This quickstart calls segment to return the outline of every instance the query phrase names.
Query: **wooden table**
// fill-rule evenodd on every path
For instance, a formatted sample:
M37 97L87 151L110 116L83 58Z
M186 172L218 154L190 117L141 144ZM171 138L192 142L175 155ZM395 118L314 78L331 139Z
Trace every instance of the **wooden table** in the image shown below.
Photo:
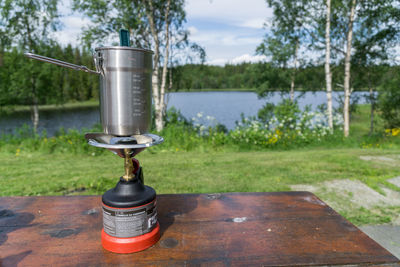
M162 235L160 241L154 246L142 252L124 255L111 253L103 249L100 242L100 232L102 227L101 198L97 196L25 197L0 197L0 266L129 266L272 266L369 264L379 266L400 266L399 260L342 217L313 194L306 192L279 192L273 193L185 194L167 195L158 195L158 212Z

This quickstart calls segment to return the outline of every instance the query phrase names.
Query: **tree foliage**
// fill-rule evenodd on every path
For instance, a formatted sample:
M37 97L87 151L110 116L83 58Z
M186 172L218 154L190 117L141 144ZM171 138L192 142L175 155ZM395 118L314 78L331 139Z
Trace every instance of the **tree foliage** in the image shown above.
M286 88L290 93L291 100L294 101L294 93L298 64L304 67L306 60L299 58L300 50L307 45L307 38L306 25L308 16L307 1L303 0L267 0L267 5L273 9L273 18L271 23L267 23L264 27L268 30L262 43L256 48L256 53L265 55L271 59L271 63L283 69L291 68L291 74L278 80L281 84L281 88Z
M390 129L396 128L400 128L400 67L399 66L390 69L385 76L383 83L379 91L379 107L381 114L385 121L385 126Z
M97 76L52 65L34 61L30 62L16 47L11 50L4 53L4 63L0 70L0 106L15 105L30 105L31 101L29 95L24 94L24 87L29 89L30 83L23 76L23 72L32 71L32 68L36 69L36 87L38 90L38 104L61 104L66 102L83 101L93 99L98 97L98 78ZM76 64L89 66L87 67L94 68L93 63L92 56L89 50L80 50L69 45L64 48L58 45L43 47L39 50L40 54L50 57L72 62Z
M330 29L330 45L333 64L333 86L342 84L345 92L344 109L344 133L347 137L349 130L349 104L351 93L355 86L363 86L372 89L378 87L382 78L382 72L373 73L367 72L379 65L388 63L395 53L394 47L399 44L400 28L400 0L369 0L357 1L331 0ZM323 58L323 50L326 50L326 4L324 0L304 1L266 0L268 6L272 8L274 13L274 20L265 40L256 51L270 56L272 61L284 66L293 54L295 45L303 42L307 44L309 54L315 51ZM334 76L341 65L344 69L344 73ZM295 81L292 74L291 89ZM281 83L286 86L284 77ZM261 92L266 90L265 85ZM326 79L330 78L327 74ZM338 77L342 78L341 82Z
M2 33L0 37L1 41L1 55L6 51L11 51L11 55L16 58L24 52L43 53L54 43L49 37L50 32L57 30L58 26L58 15L57 6L58 0L2 0L0 3L0 30ZM47 77L49 70L49 66L38 66L37 64L27 60L23 62L16 60L12 64L18 65L11 74L10 83L1 85L0 90L11 93L5 95L11 98L10 102L17 102L31 106L32 119L34 131L36 131L39 121L39 113L38 106L40 102L53 97L56 93L46 88L46 84L51 77ZM6 61L3 54L2 61Z
M82 0L73 0L74 5L74 9L86 14L92 21L92 25L84 29L83 40L88 46L93 46L93 44L103 44L115 36L119 29L124 28L129 30L133 39L132 42L137 47L141 47L153 50L154 52L152 84L156 126L158 131L162 130L164 123L163 119L166 111L165 94L167 86L166 80L170 62L175 62L170 57L175 56L174 50L181 50L189 47L200 52L201 57L204 51L199 46L193 45L189 45L188 36L188 31L184 29L183 24L186 18L186 14L184 8L184 0L158 0L154 1L146 0L137 1L117 0L113 1L97 0L84 1Z

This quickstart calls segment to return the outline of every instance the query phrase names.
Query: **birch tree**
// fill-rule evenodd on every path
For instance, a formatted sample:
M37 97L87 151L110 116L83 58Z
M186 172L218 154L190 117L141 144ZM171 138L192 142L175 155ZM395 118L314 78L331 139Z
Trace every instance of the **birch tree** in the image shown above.
M325 0L325 20L319 19L318 5L314 5L314 17L312 20L314 23L314 29L310 30L310 35L313 39L314 47L318 50L320 44L323 44L325 49L325 75L327 95L327 110L329 119L328 123L330 128L334 121L331 121L332 110L332 76L330 68L331 49L333 49L336 60L342 56L344 64L344 77L343 86L344 94L343 115L344 125L343 129L345 138L349 135L350 117L350 100L351 92L350 88L351 74L351 59L353 35L353 27L357 9L358 0L333 0L333 4L330 0ZM322 32L321 30L323 24L325 28L324 38L321 38Z
M331 53L330 34L331 9L331 0L326 0L326 11L325 34L325 77L326 83L327 103L328 125L331 130L333 129L333 120L332 97L332 74L330 66Z
M129 30L131 34L132 42L138 47L150 49L154 51L153 64L152 85L153 89L152 95L155 108L155 122L157 131L161 131L164 126L164 118L166 110L165 94L166 92L168 72L168 65L170 58L170 33L173 32L177 35L188 33L182 30L186 15L184 9L184 0L142 0L138 1L120 0L113 1L99 0L92 0L88 1L80 0L74 0L74 9L88 15L92 21L92 25L84 29L82 37L82 41L86 44L91 46L100 44L97 40L109 40L113 38L118 38L116 34L120 28L125 28ZM179 38L179 36L174 36L174 38Z
M170 10L171 8L171 0L167 0L165 4L165 12L163 13L155 9L152 1L142 0L144 6L147 19L149 23L150 29L151 34L154 42L154 61L152 79L152 83L153 97L155 109L155 123L157 131L161 131L164 126L164 122L163 118L166 110L165 94L167 75L169 55L170 29L169 29L171 22ZM160 80L160 76L159 72L160 66L160 35L162 28L158 28L156 24L156 20L157 12L164 16L165 25L164 34L164 38L165 46L164 44L163 63L161 77L161 83Z
M273 14L274 14L271 25L266 24L265 28L269 31L262 43L257 48L257 53L271 57L273 63L280 67L286 68L291 67L291 73L289 79L289 90L290 100L294 102L295 81L298 68L299 58L299 50L301 46L305 41L305 34L304 25L308 16L307 13L307 1L303 0L298 0L294 1L290 0L266 0L269 7L273 8Z
M21 53L27 51L38 53L39 49L52 41L49 38L49 33L58 29L58 15L57 6L58 0L2 0L0 3L0 19L2 31L0 38L2 46L0 49L4 49L4 43L6 48L10 49L15 48ZM26 60L25 64L17 71L21 79L13 80L19 84L14 89L14 94L19 96L21 103L31 105L31 117L35 134L39 123L39 98L41 93L46 94L46 90L40 90L38 75L40 71L30 61Z
M400 36L400 1L396 0L366 0L362 1L352 0L351 2L345 1L341 1L335 13L344 16L347 12L347 22L337 18L338 23L334 23L338 35L344 27L346 30L345 48L344 55L344 81L343 85L344 91L344 105L343 109L344 123L344 137L349 136L350 126L350 114L349 110L350 104L350 97L352 92L351 85L351 64L355 61L367 66L373 62L378 62L383 63L386 56L390 54L390 48L398 44Z
M351 63L351 55L353 36L353 28L355 16L356 14L357 0L352 0L349 9L347 30L346 37L346 46L344 64L344 81L343 85L344 91L344 105L343 109L344 125L344 136L347 137L349 136L350 126L350 114L349 110L350 104L350 98L351 92L350 85L351 71L350 73Z
M385 65L396 65L396 47L399 43L400 35L400 1L385 1L380 1L366 2L359 11L360 20L357 27L365 29L356 33L355 39L353 45L354 50L352 63L355 67L353 71L355 75L355 87L360 87L367 88L369 92L368 100L370 104L370 135L374 130L374 115L376 104L376 90L381 84L386 71Z
M368 65L377 61L384 62L383 54L390 54L389 48L398 43L400 30L399 27L399 12L400 1L396 0L325 0L323 1L312 1L308 8L310 9L310 27L306 28L313 42L313 48L317 50L325 49L325 72L327 92L328 114L329 114L330 92L332 89L332 71L329 65L330 60L334 60L335 66L344 66L343 75L343 84L340 85L344 91L343 111L344 127L344 136L348 137L350 130L350 99L352 91L352 63ZM325 9L325 19L321 20L321 6L323 5ZM370 58L369 62L365 58ZM376 53L377 48L380 52Z

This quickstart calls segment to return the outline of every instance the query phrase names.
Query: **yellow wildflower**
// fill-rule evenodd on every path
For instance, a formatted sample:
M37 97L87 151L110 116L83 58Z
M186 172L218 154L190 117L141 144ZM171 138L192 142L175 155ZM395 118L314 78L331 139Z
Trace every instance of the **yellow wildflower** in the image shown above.
M268 141L269 144L275 144L278 140L278 139L275 135L271 137Z
M400 133L400 128L396 128L392 129L392 136L398 136Z

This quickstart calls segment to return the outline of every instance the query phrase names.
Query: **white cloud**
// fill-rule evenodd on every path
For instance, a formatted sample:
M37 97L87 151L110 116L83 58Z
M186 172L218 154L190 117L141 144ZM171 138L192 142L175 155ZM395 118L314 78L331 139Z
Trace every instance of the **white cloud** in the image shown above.
M263 23L272 17L272 10L268 8L265 0L187 0L185 9L187 13L187 22L190 27L196 28L191 31L190 40L197 43L205 48L207 55L207 64L216 65L223 65L234 60L235 64L246 60L252 62L254 59L250 55L254 53L256 48L262 41L265 30L263 30ZM244 57L245 53L249 56Z
M198 29L196 27L192 26L191 26L187 28L189 29L188 30L191 35L193 35L197 33L198 33Z
M244 60L252 60L251 56L243 57L244 54L250 55L254 53L256 47L261 43L265 30L262 29L263 23L270 17L272 13L264 0L186 0L185 6L187 22L186 26L190 33L189 39L197 43L206 49L208 64L223 65L228 62L240 62L240 57ZM90 20L75 12L71 11L69 0L63 0L61 5L60 10L64 16L60 21L65 25L62 30L53 34L52 38L54 38L64 45L70 43L75 46L79 46L79 38L83 27L90 24Z
M272 17L272 10L267 7L265 0L245 0L247 1L239 0L201 0L203 1L195 0L188 0L187 4L185 9L187 12L188 17L196 19L199 18L206 18L211 19L217 21L223 21L231 23L235 25L239 23L243 23L249 20L264 20L268 17Z
M262 18L252 18L254 19L249 19L245 20L238 24L238 26L252 28L259 29L263 28L264 24L266 21L266 19Z
M244 63L245 62L250 63L254 63L262 61L264 61L268 58L266 56L262 55L254 55L254 56L247 54L243 54L243 55L236 57L229 61L229 63L234 64Z
M242 36L230 31L203 31L199 30L199 31L195 33L190 35L190 40L200 43L204 45L217 45L232 46L236 46L252 44L259 44L262 40L262 36L258 37L248 36Z
M228 61L227 59L223 58L217 58L206 62L207 65L213 65L224 66Z
M63 45L71 44L75 46L76 45L78 45L78 39L81 33L81 28L90 24L90 20L81 16L77 15L72 15L74 16L68 16L61 18L61 22L62 22L64 26L63 29L52 34L52 37L56 39Z
M218 58L210 60L205 63L208 65L214 65L223 66L227 64L231 64L250 63L255 63L265 61L267 60L267 57L263 55L254 55L254 56L247 54L243 54L243 55L235 57L231 59L223 58Z
M90 20L88 18L78 15L73 15L75 16L71 16L65 17L62 19L64 24L67 24L69 28L76 30L80 29L83 26L90 24Z
M395 60L394 58L395 63L393 64L399 64L400 62L400 45L398 45L394 48L395 54Z

